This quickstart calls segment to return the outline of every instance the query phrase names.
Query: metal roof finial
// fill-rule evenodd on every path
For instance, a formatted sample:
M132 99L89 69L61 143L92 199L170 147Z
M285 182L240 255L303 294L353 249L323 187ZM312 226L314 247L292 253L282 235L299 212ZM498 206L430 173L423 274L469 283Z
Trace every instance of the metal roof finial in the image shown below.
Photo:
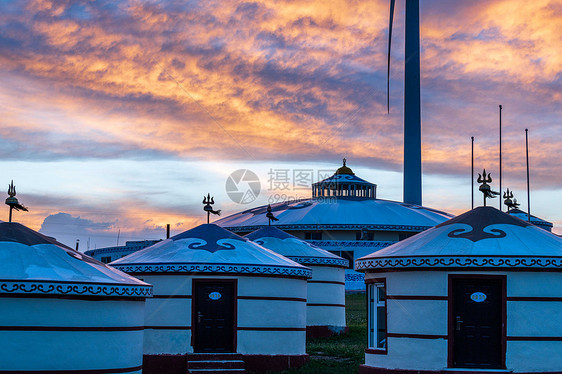
M484 197L484 206L486 206L486 199L489 198L494 198L498 195L500 195L500 193L492 190L488 183L492 183L491 173L486 173L485 169L484 168L482 175L479 172L477 182L479 183L483 183L479 186L479 190L483 193Z
M268 204L266 216L268 218L269 222L269 226L271 226L271 222L274 221L278 221L279 219L274 216L272 212L272 208L271 208L270 204Z
M518 208L520 204L516 202L518 201L514 198L513 192L509 190L509 187L506 192L504 192L503 196L504 200L504 204L508 207L508 212L509 210Z
M205 212L207 212L207 224L209 224L210 220L210 213L220 216L221 212L221 210L213 210L214 198L210 196L209 192L206 198L204 195L203 202L201 203L205 204L204 209Z
M9 196L4 203L10 207L9 216L9 222L12 222L12 214L14 209L18 211L28 211L28 208L27 208L18 202L18 199L14 196L16 196L16 190L12 179L11 183L8 188L8 194Z
M346 166L346 158L343 158L343 166Z

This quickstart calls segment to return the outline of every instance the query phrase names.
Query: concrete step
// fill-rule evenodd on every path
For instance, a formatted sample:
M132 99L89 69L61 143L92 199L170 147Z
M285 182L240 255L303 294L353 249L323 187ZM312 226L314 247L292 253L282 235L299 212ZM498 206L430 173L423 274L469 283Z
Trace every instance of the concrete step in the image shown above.
M187 361L202 361L223 360L242 360L242 355L238 353L191 353L187 355Z
M187 363L188 373L193 374L215 374L219 373L230 374L237 374L246 373L243 358L241 354L233 353L199 353L195 354L188 354L187 359Z
M218 373L231 374L237 374L246 373L246 369L188 369L189 373L192 374L214 374Z
M240 360L215 360L211 361L188 361L188 367L191 369L197 369L214 368L218 369L220 368L229 369L244 369L244 361Z

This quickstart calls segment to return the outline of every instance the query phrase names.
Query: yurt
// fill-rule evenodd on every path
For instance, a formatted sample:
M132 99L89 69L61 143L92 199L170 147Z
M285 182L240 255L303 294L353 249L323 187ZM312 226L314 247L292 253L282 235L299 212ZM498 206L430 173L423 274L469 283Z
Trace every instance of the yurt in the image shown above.
M130 274L140 277L154 286L154 298L148 301L145 323L144 373L182 373L195 368L227 373L228 369L249 369L254 371L277 370L300 366L309 360L305 350L307 280L311 275L310 269L213 224L204 224L115 261L111 265Z
M308 243L273 226L268 226L246 235L247 238L264 247L312 269L312 278L307 281L307 337L329 336L345 332L346 328L345 309L345 270L348 265L348 261L342 258Z
M150 297L152 292L151 286L89 257L77 252L54 240L17 223L0 222L0 373L142 373L142 363L145 298Z
M356 269L365 273L367 286L369 346L365 354L365 365L360 366L360 373L425 372L464 372L479 373L502 372L525 373L562 373L562 239L543 229L491 207L478 207L415 236L357 260L355 264Z

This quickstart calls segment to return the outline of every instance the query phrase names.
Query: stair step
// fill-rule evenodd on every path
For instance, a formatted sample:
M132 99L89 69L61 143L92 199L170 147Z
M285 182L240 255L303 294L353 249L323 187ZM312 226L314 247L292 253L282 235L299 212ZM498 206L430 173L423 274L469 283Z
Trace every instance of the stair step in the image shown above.
M215 374L219 373L224 374L237 374L246 373L245 366L242 355L238 353L197 353L193 354L188 354L187 359L187 363L188 373L193 374Z
M217 360L220 361L239 360L243 359L242 355L238 353L191 353L187 355L187 361L213 361Z
M190 374L214 374L218 373L231 374L235 374L246 373L246 369L188 369Z
M214 360L204 361L200 361L188 361L188 365L189 369L218 369L223 368L228 369L232 368L233 369L244 369L244 361L240 360Z

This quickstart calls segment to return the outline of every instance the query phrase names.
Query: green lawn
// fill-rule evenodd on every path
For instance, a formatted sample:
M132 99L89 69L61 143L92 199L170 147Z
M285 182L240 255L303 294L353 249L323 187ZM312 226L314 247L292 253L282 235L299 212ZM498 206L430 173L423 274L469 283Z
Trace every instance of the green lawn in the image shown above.
M345 335L327 338L312 339L307 342L307 352L310 356L310 362L298 369L292 369L281 373L288 374L356 374L360 364L364 363L364 352L366 345L366 317L365 294L348 294L346 297L346 316L349 333Z

